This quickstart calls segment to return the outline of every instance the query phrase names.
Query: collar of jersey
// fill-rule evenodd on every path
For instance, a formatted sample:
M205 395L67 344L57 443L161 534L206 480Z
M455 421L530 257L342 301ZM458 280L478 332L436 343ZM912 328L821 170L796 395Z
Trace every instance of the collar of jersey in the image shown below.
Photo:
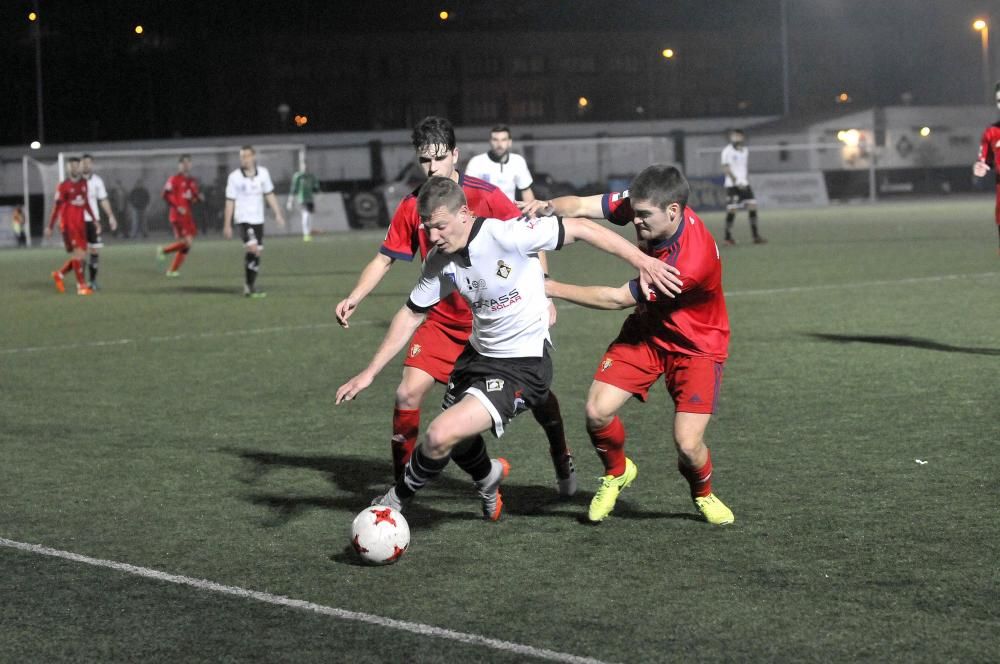
M476 217L473 224L466 246L457 253L463 259L466 264L471 264L471 260L469 254L469 247L474 239L480 231L486 219L483 217Z
M668 247L678 242L685 227L686 217L682 212L682 219L676 231L669 237L652 246L653 251L659 251Z
M251 179L257 176L259 171L255 166L254 171L252 175L248 175L246 171L246 170L241 167L240 169L243 176L249 179Z

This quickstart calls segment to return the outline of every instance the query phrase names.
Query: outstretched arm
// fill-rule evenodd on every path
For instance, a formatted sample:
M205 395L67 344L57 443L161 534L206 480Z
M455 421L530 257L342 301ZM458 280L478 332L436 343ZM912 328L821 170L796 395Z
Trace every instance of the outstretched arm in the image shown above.
M582 286L547 280L546 285L546 293L549 297L561 299L589 308L608 310L618 310L633 307L637 304L629 283L617 288L604 286Z
M360 373L338 388L336 395L336 404L352 400L372 383L374 379L395 355L401 351L425 318L425 314L416 312L404 305L393 318L389 328L381 344L367 367Z
M581 240L601 250L623 259L638 270L640 284L644 291L654 289L669 297L680 292L683 283L676 268L642 252L639 248L616 233L587 219L577 218L562 219L565 236L562 244L569 244L577 240Z
M379 252L363 270L354 288L348 296L336 305L335 312L338 323L345 329L349 327L348 320L362 300L376 287L388 272L395 260Z
M595 219L604 219L604 214L602 203L603 195L599 194L585 197L575 196L567 196L559 197L549 200L543 200L537 199L530 201L525 200L518 203L521 210L526 216L544 216L557 215L569 217L581 217Z

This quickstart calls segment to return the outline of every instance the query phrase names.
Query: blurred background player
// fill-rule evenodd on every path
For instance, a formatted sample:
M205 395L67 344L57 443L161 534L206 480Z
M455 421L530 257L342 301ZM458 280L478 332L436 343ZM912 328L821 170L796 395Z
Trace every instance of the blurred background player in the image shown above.
M624 455L625 431L617 413L632 396L644 402L652 385L662 376L675 407L673 430L680 474L688 481L693 502L709 523L726 526L734 521L733 513L712 493L712 461L703 437L717 402L730 333L722 285L722 273L718 247L705 225L686 204L691 189L680 171L671 166L653 165L643 170L632 183L626 195L605 195L602 206L613 223L634 225L641 248L647 254L676 267L683 282L681 293L671 300L642 289L636 279L618 287L585 287L547 281L547 293L552 296L597 309L635 308L599 362L586 402L586 428L606 470L588 511L589 521L600 522L612 512L620 491L630 485L637 476L637 465Z
M98 209L98 205L108 217L110 229L114 232L118 229L118 223L108 197L108 193L103 179L93 171L93 159L91 155L83 154L80 164L82 176L87 182L89 208L94 214L89 214L85 211L84 217L88 242L88 286L94 290L98 290L97 277L100 251L103 247L102 230Z
M136 238L141 234L143 238L147 238L148 234L146 223L146 209L150 202L150 192L146 189L142 175L136 181L129 193L127 199L130 212L131 222L128 237L132 238Z
M754 244L763 244L767 241L759 235L757 209L753 191L749 184L748 173L748 149L745 144L745 133L741 130L735 129L729 132L729 144L722 150L721 157L722 168L725 175L725 187L727 199L725 223L725 244L736 245L732 230L736 211L742 208L747 208Z
M453 368L444 401L444 411L431 423L395 485L371 503L401 509L415 493L442 472L451 457L472 476L482 500L484 519L495 521L500 517L503 503L499 488L508 466L502 459L490 460L482 434L489 431L501 438L509 421L523 411L546 402L553 374L544 274L536 255L541 251L554 250L581 240L634 266L646 282L670 288L673 268L643 253L620 236L585 219L542 218L506 220L478 217L468 206L462 187L451 177L431 177L420 190L417 205L422 224L434 249L427 256L421 276L395 317L367 368L337 390L337 404L354 399L407 343L434 305L447 295L459 295L471 306L476 325Z
M226 186L226 199L223 224L223 234L226 239L232 238L232 224L235 217L245 249L245 273L244 296L254 298L266 297L266 293L257 291L255 285L260 266L260 259L263 246L265 213L263 203L266 199L280 227L284 227L286 223L274 191L274 186L267 168L257 165L255 149L248 145L241 148L239 153L241 166L229 174Z
M292 211L293 202L297 202L300 209L303 240L307 242L312 240L311 234L310 219L314 209L314 195L320 191L319 179L307 170L305 155L300 155L299 169L293 176L286 206L287 211Z
M490 136L491 149L487 152L472 157L466 167L465 174L488 182L501 189L511 201L516 200L516 193L520 192L521 200L528 202L536 200L531 187L533 179L525 160L521 155L510 152L513 141L509 127L505 125L497 125L491 129Z
M191 248L197 229L193 213L193 204L204 200L197 181L190 173L192 162L190 155L185 154L180 156L178 163L178 171L167 179L161 194L169 209L169 220L175 236L175 242L157 249L158 260L164 260L166 254L175 253L174 257L170 266L166 272L167 277L179 277L179 270Z
M59 220L65 248L70 257L59 270L51 273L57 291L61 293L65 292L65 288L63 275L72 270L76 275L78 295L90 295L94 292L87 285L84 277L83 266L88 242L84 214L89 211L92 217L96 217L89 204L86 180L81 176L80 158L72 157L67 160L69 177L58 185L53 209L49 223L45 230L45 236L50 238L55 221Z
M418 441L421 402L436 383L447 384L455 362L464 349L472 329L472 312L456 292L433 306L412 339L404 364L401 382L397 388L392 423L391 445L394 475L398 480ZM478 178L460 174L455 168L459 157L453 126L446 118L431 116L422 120L413 130L412 141L418 162L428 177L441 176L457 182L465 194L469 207L476 216L506 220L520 217L520 211L500 189ZM378 252L364 269L351 293L336 306L337 320L344 328L350 327L348 321L364 298L380 283L396 260L412 261L416 254L424 258L432 248L417 211L418 189L402 200L393 216L385 239ZM576 490L576 476L572 456L566 444L563 422L557 397L550 391L547 399L531 411L545 432L556 473L560 496L572 496ZM554 322L554 307L550 306L549 325ZM457 465L468 471L459 459Z
M16 205L13 209L11 218L12 230L16 240L18 247L27 247L27 241L25 218L22 205Z
M991 168L995 170L1000 160L1000 120L986 128L982 135L977 160L973 166L973 172L976 177L985 177ZM1000 172L995 173L996 186L995 219L998 233L998 255L1000 255ZM994 96L996 106L1000 111L1000 83L996 83Z

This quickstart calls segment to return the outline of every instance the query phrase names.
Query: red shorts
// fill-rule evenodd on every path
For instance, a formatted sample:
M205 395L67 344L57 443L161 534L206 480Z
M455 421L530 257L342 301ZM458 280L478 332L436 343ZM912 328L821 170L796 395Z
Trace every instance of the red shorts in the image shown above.
M660 376L664 376L666 387L674 401L676 412L714 414L723 375L723 363L707 357L694 357L661 350L651 344L636 344L612 343L603 357L594 375L594 380L609 384L631 393L640 400L645 401L650 388Z
M62 223L62 235L65 249L68 253L72 253L75 249L86 250L88 245L86 229L83 221L76 223Z
M471 332L467 330L447 327L433 320L426 320L414 333L403 366L416 368L428 373L438 382L447 384L456 360L465 348Z
M179 239L186 236L189 237L194 237L197 233L197 229L193 218L188 216L171 219L170 222L176 239Z

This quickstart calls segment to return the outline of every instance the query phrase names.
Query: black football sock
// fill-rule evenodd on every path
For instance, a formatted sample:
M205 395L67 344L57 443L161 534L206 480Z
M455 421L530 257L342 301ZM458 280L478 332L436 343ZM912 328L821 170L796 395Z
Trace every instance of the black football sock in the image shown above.
M755 238L759 238L758 225L757 210L749 210L749 220L753 237Z
M99 254L89 254L88 268L89 280L92 284L96 280L99 264Z
M733 224L735 217L735 213L731 211L726 213L725 222L725 236L727 240L733 238L731 233Z
M484 439L480 434L458 444L451 454L451 459L475 481L479 481L488 476L492 468L492 463L487 451Z
M254 252L246 252L245 257L245 282L251 290L255 287L254 286L259 266L259 258Z
M532 413L537 422L541 425L549 442L550 452L553 459L560 459L569 453L566 442L563 422L558 400L551 389L548 396L538 407L532 409Z
M403 478L395 484L396 496L404 500L412 496L425 485L439 475L445 468L449 460L447 456L441 459L432 459L423 452L422 446L418 445L405 468Z

